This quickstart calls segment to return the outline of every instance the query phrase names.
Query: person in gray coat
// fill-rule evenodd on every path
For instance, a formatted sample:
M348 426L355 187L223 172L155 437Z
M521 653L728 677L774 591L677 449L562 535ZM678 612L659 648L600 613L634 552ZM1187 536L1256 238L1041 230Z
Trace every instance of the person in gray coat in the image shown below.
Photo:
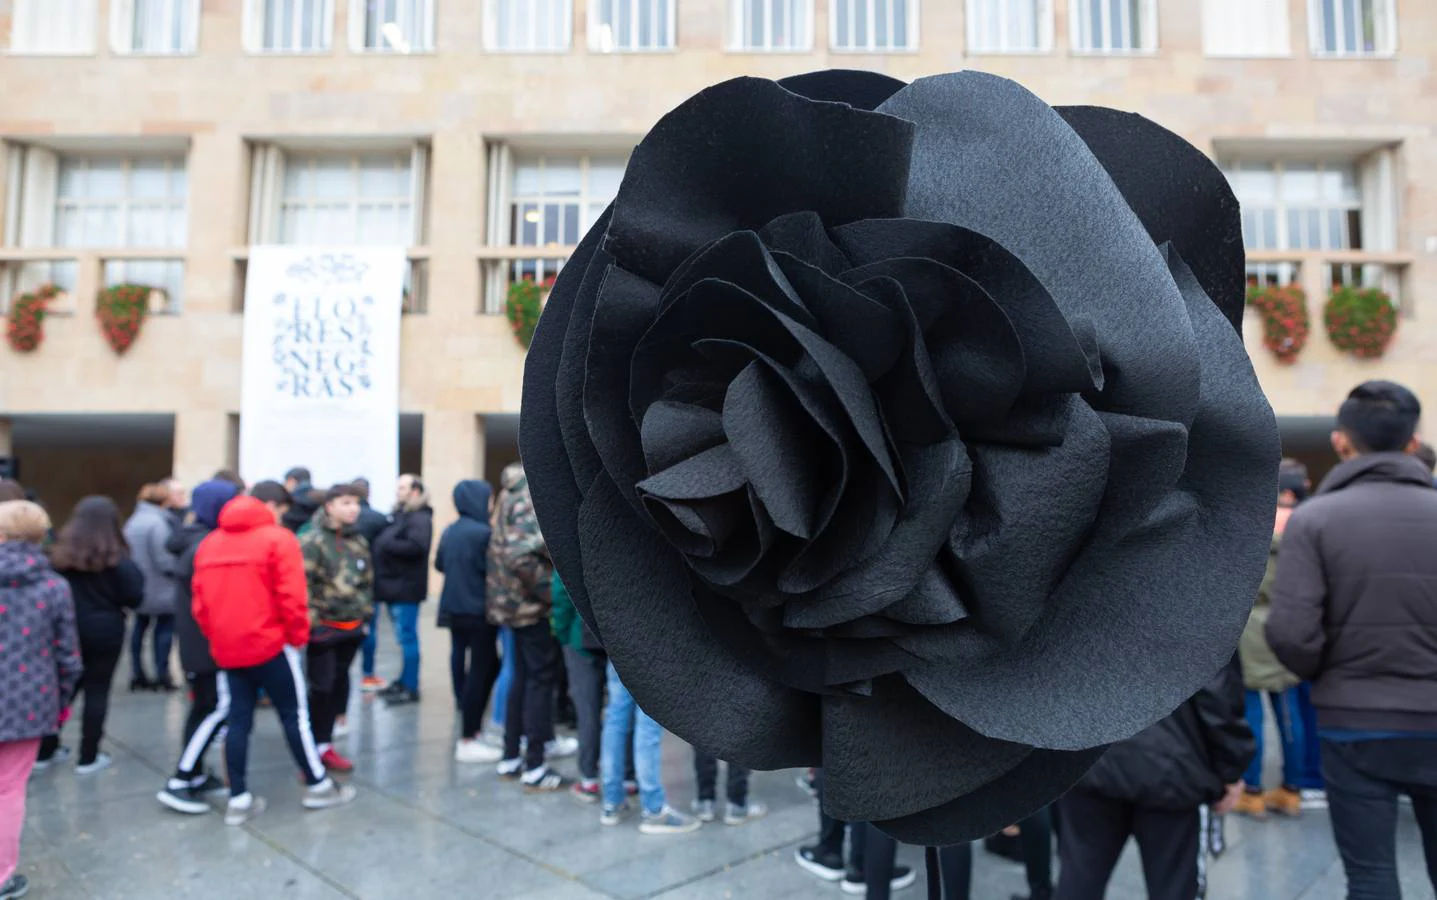
M140 492L136 509L124 527L124 535L132 549L133 559L143 573L145 581L144 598L133 623L130 636L130 648L132 675L130 690L176 690L170 675L170 659L173 640L178 558L166 548L173 531L173 522L167 510L172 503L169 488L163 483L145 485ZM155 677L148 676L143 658L144 636L153 624L153 658Z

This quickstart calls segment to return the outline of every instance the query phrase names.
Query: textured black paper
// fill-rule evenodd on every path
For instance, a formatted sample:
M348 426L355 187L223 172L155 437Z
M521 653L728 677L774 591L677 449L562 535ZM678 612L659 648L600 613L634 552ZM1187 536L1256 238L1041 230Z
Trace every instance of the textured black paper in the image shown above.
M1139 117L1096 108L1052 109L1012 81L969 72L905 84L871 73L832 71L773 82L740 78L700 93L663 119L635 151L616 201L566 265L543 312L526 367L520 440L537 512L557 568L638 703L674 733L717 756L755 768L824 765L826 810L841 819L874 821L901 840L943 844L980 837L1021 819L1067 790L1110 742L1130 736L1173 710L1231 656L1266 559L1278 448L1274 423L1240 341L1242 259L1237 205L1216 167L1180 138Z

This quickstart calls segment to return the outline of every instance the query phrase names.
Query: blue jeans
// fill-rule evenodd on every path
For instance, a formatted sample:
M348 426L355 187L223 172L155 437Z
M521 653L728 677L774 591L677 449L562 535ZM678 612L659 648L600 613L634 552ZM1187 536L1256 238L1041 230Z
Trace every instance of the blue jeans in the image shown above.
M625 800L624 773L628 748L632 737L635 768L643 811L654 816L662 811L666 803L665 793L660 779L662 727L639 707L621 681L613 665L609 663L607 670L609 702L605 714L601 740L601 766L603 798L606 806L618 806Z
M1296 788L1324 790L1323 765L1316 713L1311 700L1311 683L1303 682L1294 689L1297 693L1297 706L1303 727L1303 734L1300 743L1302 748L1301 763L1297 775Z
M500 642L502 650L502 657L499 677L493 691L492 708L492 719L495 725L503 728L506 722L507 700L513 676L515 657L513 632L507 627L500 627Z
M410 690L417 692L419 687L420 647L417 627L419 604L400 604L385 602L377 605L386 608L402 653L403 667L398 681ZM374 676L378 627L380 615L377 607L376 612L361 649L363 676L368 677Z
M1301 788L1300 778L1305 750L1305 732L1298 704L1298 691L1295 687L1283 691L1265 693L1274 712L1275 722L1282 744L1282 786L1292 788ZM1246 717L1255 738L1256 752L1243 778L1246 787L1256 789L1261 788L1264 750L1264 691L1245 690Z
M152 653L155 670L155 681L164 681L169 679L169 666L174 630L174 614L160 614L156 615L135 615L130 636L130 645L132 677L138 679L147 677L143 660L143 643L145 634L152 623L154 627Z

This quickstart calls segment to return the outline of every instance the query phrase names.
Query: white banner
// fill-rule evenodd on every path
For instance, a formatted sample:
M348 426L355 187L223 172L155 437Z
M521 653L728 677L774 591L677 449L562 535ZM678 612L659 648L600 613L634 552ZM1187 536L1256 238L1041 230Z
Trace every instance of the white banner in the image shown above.
M398 415L400 322L406 257L402 247L325 248L321 247L265 246L250 249L246 280L239 461L242 477L250 484L266 479L281 480L286 471L299 465L311 469L315 487L323 488L362 476L369 479L377 497L385 498L398 474Z

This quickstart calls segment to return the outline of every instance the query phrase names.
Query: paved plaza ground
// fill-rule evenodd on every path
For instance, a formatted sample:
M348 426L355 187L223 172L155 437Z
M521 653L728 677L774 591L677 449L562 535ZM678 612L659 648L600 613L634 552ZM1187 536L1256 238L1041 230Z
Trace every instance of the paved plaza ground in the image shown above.
M562 795L530 797L485 766L458 766L452 759L455 718L447 677L448 637L433 626L434 604L425 605L424 702L392 711L368 696L351 704L352 734L338 744L357 764L358 801L346 809L313 813L302 811L296 777L272 712L261 710L251 754L251 788L270 799L270 810L243 828L225 828L219 815L187 817L162 809L153 796L174 764L185 712L183 697L126 694L127 662L118 673L105 746L117 761L111 770L82 779L67 766L36 774L31 782L21 870L31 878L33 898L201 898L419 900L523 898L538 900L838 898L842 892L796 868L792 852L816 832L814 803L795 788L793 772L756 774L753 795L771 808L767 818L738 828L712 825L678 838L641 836L632 824L602 829L597 810ZM1340 900L1345 885L1324 812L1294 821L1247 822L1234 817L1227 826L1229 849L1211 868L1211 900ZM1021 867L980 851L976 855L973 900L1003 900L1026 890ZM1411 810L1404 806L1399 831L1405 899L1432 900ZM663 766L672 804L686 808L693 796L691 757L684 743L668 737ZM1136 856L1130 847L1107 895L1115 900L1144 897ZM387 626L382 639L381 673L393 673L397 656ZM921 851L904 848L906 862L920 864ZM67 727L66 743L77 741L74 724ZM923 897L921 884L901 896Z

